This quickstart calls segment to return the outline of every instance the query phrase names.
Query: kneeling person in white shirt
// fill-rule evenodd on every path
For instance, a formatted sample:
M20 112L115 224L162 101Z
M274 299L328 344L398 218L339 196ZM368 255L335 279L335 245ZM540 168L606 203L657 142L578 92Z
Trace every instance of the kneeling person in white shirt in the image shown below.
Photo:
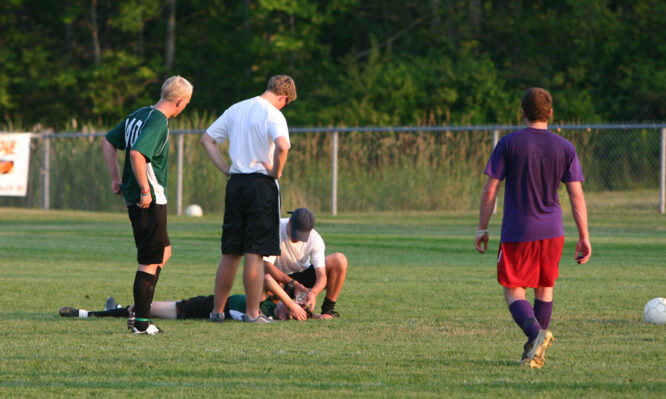
M281 255L264 257L265 272L273 276L276 281L283 284L286 291L291 293L295 297L305 295L304 301L306 309L314 311L317 295L325 289L326 293L321 312L322 316L340 317L334 308L339 294L345 281L348 263L346 256L338 251L325 257L325 244L320 235L314 230L315 218L312 212L305 208L299 208L291 213L291 217L280 219L280 235Z

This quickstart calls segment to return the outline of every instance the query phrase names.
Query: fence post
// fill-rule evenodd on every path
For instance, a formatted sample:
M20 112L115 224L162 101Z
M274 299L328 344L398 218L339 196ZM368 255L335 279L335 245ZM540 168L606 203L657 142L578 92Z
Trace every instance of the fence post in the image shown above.
M499 140L499 130L494 130L493 133L493 150L494 150ZM497 200L496 200L494 205L493 214L496 214L497 212Z
M332 144L331 148L332 156L331 189L331 212L333 216L337 215L337 190L338 168L338 132L334 131L332 134Z
M177 143L178 147L177 170L177 207L176 214L180 216L182 213L183 182L183 160L184 136L182 133L178 135L178 141Z
M662 128L661 131L661 181L659 185L659 212L663 215L666 211L666 128Z
M44 148L42 166L41 175L42 173L42 208L46 210L50 209L50 139L48 136L46 130L42 134Z

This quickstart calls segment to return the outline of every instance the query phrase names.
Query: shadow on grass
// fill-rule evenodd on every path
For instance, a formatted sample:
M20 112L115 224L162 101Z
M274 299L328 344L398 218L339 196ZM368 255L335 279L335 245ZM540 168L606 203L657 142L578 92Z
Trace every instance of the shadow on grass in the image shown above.
M476 368L486 368L493 367L491 368L501 367L514 369L518 368L522 368L519 360L501 359L503 360L489 359L474 359L467 362L471 364Z

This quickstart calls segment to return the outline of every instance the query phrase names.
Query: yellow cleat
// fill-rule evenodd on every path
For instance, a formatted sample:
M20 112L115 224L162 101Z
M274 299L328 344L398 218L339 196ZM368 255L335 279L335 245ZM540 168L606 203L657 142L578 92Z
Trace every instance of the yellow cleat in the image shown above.
M527 343L525 348L526 352L521 360L521 364L530 366L530 368L541 368L545 363L545 353L547 348L551 346L554 340L553 334L548 330L539 330L537 338L531 342Z

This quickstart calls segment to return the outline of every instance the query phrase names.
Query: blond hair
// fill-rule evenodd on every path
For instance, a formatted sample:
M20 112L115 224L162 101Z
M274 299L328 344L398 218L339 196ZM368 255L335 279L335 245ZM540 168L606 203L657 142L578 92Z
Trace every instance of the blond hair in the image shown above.
M287 104L288 104L296 100L297 96L296 87L294 80L290 76L286 75L275 75L270 78L267 85L267 90L277 95L287 95Z
M174 101L191 96L193 91L193 87L191 83L184 78L179 75L175 75L165 80L161 88L161 100Z

